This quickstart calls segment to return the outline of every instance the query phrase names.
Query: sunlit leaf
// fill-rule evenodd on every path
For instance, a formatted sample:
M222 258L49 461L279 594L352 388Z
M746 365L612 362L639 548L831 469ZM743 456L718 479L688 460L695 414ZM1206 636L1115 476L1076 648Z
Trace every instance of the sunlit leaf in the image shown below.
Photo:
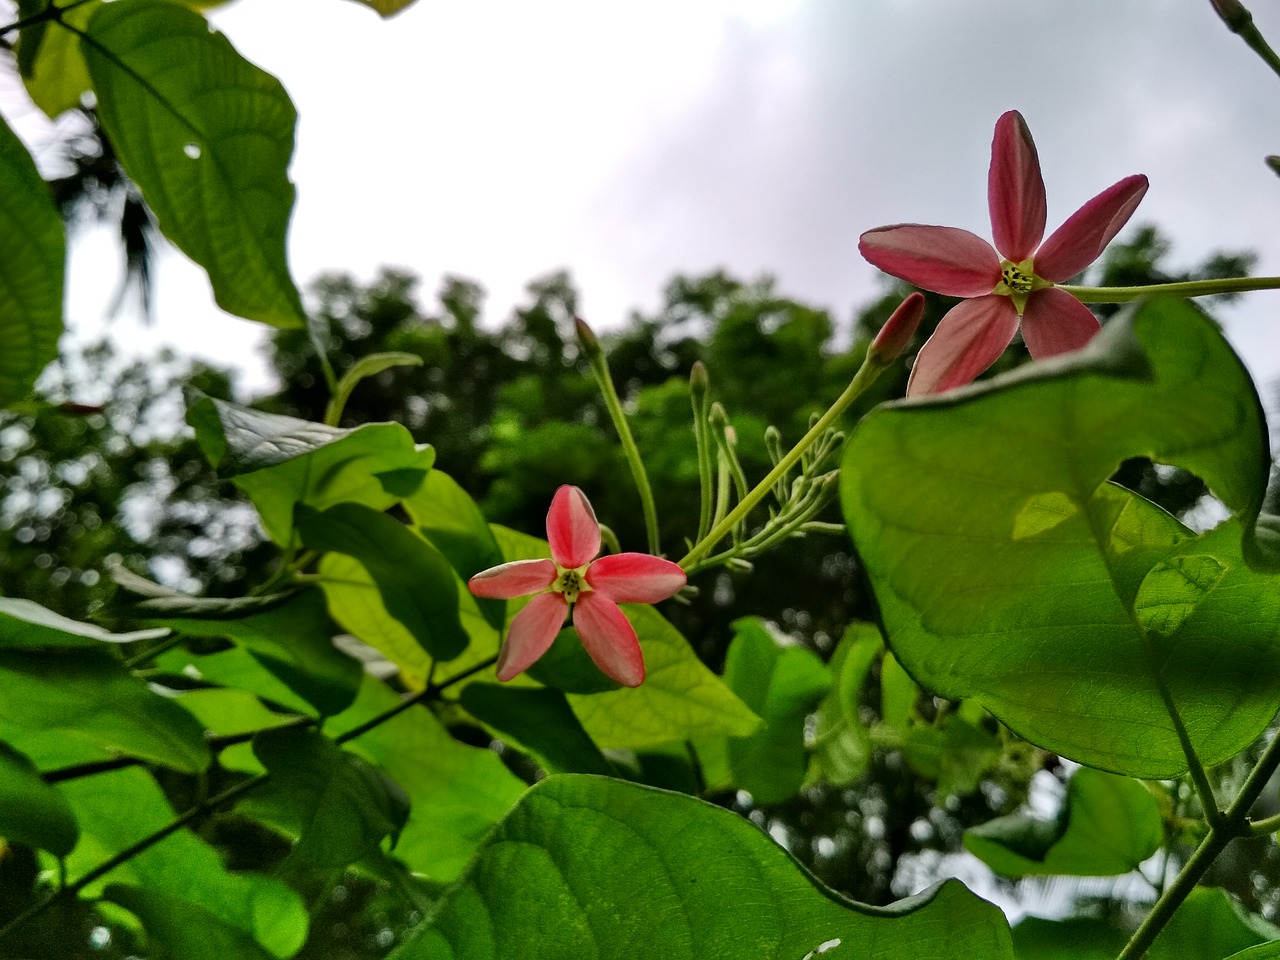
M998 818L965 831L964 846L999 874L1012 877L1039 875L1102 876L1128 873L1158 850L1165 836L1158 802L1140 782L1081 767L1069 781L1065 806L1056 822L1020 813Z
M144 890L157 891L213 915L256 941L279 958L292 957L306 939L309 915L300 896L281 881L260 873L227 871L215 849L188 829L180 829L136 855L85 889L86 895L95 896L108 884L127 884ZM165 795L147 773L134 767L58 784L82 824L82 838L67 862L68 876L72 881L171 822L175 815Z
M369 354L359 359L340 379L326 410L326 421L336 423L338 418L335 413L344 409L351 393L362 380L375 376L385 370L408 366L421 366L424 361L420 355L399 352Z
M524 791L524 786L492 751L466 746L453 739L426 707L417 707L400 714L346 744L344 748L375 763L402 787L412 801L409 817L392 854L416 872L436 881L451 881L459 875L493 825L501 819ZM326 724L326 732L336 736L396 707L401 701L386 685L367 677L355 705Z
M0 648L4 648L95 647L102 643L128 643L165 637L171 632L167 629L151 629L121 633L114 633L96 625L72 620L27 599L0 597Z
M458 617L458 594L454 572L443 555L405 525L385 514L356 503L340 503L322 512L300 506L295 517L304 544L313 550L342 553L359 561L373 579L386 611L407 629L422 648L437 660L448 661L458 656L470 642Z
M884 909L851 903L820 887L759 829L732 813L690 797L598 777L556 776L538 783L487 839L462 880L447 894L434 917L391 956L396 960L487 960L517 956L529 960L575 957L660 957L669 960L724 958L799 960L821 949L879 960L953 960L958 957L1013 960L1009 930L1001 912L952 880Z
M411 496L404 497L404 506L420 533L444 554L464 582L479 572L502 563L503 555L478 505L450 476L434 469ZM506 601L484 597L477 601L480 610L493 627L500 629L505 621Z
M133 913L142 923L149 939L164 948L168 955L186 960L226 960L233 957L237 960L272 960L273 954L266 950L246 932L199 905L173 895L162 889L136 887L122 884L113 884L104 891L103 897Z
M27 396L42 369L57 356L57 343L63 327L62 313L65 249L64 227L46 185L28 151L6 123L0 118L0 279L4 292L0 305L0 409Z
M286 172L292 155L296 111L279 81L242 58L229 41L199 14L166 0L132 0L105 4L91 15L81 47L95 89L98 115L124 168L141 190L165 235L208 273L217 304L232 314L282 327L302 327L306 316L287 264L285 240L296 192Z
M412 475L419 484L431 468L435 453L430 446L417 447L406 427L395 423L366 424L348 431L304 420L266 413L206 397L195 397L189 402L187 417L207 458L225 476L230 476L248 494L261 515L265 529L275 542L287 547L293 535L294 505L302 503L319 510L341 502L359 503L381 512L404 497L406 475ZM389 474L396 477L396 490L389 490L385 479Z
M220 637L230 639L250 651L264 666L324 715L337 713L351 705L358 690L362 674L361 665L332 645L332 630L321 591L309 590L282 597L248 598L232 601L215 598L174 598L143 601L136 606L136 614L192 637Z
M90 89L91 81L86 63L80 49L80 39L77 33L55 23L41 21L19 31L18 58L23 82L33 101L51 119L80 105L82 95ZM85 30L92 15L102 4L102 0L91 0L87 3L71 6L60 14L61 20L80 31ZM24 3L22 9L34 5Z
M78 648L70 650L0 650L0 740L7 741L44 767L42 743L64 739L73 740L100 751L117 752L152 761L190 774L207 768L211 758L200 726L193 717L172 700L154 692L127 671L116 658L105 651Z
M58 856L65 856L73 849L78 839L79 829L74 815L62 795L43 780L32 762L7 744L0 742L0 836L9 841L47 850Z
M1029 741L1086 764L1143 778L1175 777L1188 767L1168 705L1176 709L1199 760L1208 765L1232 756L1257 737L1280 706L1280 593L1275 576L1264 572L1270 549L1254 528L1271 464L1261 407L1249 377L1213 323L1185 302L1156 300L1113 320L1086 350L937 398L885 405L866 417L849 441L842 472L843 511L872 583L893 653L916 681L948 699L973 697ZM1198 538L1152 503L1106 481L1121 462L1138 454L1183 467L1202 477L1237 518Z

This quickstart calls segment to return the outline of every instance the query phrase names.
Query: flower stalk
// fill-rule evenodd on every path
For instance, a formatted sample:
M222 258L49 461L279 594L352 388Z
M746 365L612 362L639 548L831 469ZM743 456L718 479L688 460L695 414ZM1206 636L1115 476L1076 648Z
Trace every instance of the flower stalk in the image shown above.
M640 452L632 434L609 370L607 362L597 337L584 320L575 317L575 327L580 348L600 388L605 404L619 437L640 498L645 522L648 552L655 555L660 553L658 526L655 501Z

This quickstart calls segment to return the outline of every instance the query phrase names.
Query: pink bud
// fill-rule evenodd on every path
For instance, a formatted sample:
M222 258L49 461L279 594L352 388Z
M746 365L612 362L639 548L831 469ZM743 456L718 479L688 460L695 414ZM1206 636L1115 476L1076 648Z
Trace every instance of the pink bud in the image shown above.
M1230 29L1237 33L1252 21L1252 16L1239 0L1210 0L1215 10Z
M868 359L880 364L886 364L901 355L916 332L923 318L925 299L921 293L915 292L908 296L894 312L876 336L868 352Z

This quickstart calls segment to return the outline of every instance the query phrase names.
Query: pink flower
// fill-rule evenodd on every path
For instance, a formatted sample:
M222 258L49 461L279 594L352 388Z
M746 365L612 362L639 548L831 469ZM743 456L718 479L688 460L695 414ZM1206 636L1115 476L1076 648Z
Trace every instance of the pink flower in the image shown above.
M596 558L601 546L600 528L588 498L576 486L564 485L557 490L548 513L547 532L552 558L508 562L476 574L467 585L476 597L507 599L533 594L533 599L514 617L497 662L497 679L506 682L531 666L551 645L570 612L585 649L602 672L623 686L636 687L644 681L645 669L636 632L618 605L622 602L654 603L673 596L687 580L684 572L677 564L649 554L625 553Z
M864 258L884 271L927 290L967 299L947 313L917 356L908 385L907 395L935 394L971 382L999 358L1021 325L1024 340L1033 358L1042 359L1083 347L1099 330L1098 320L1076 297L1055 287L1090 265L1131 216L1149 186L1145 175L1127 176L1086 203L1042 243L1046 220L1046 197L1036 149L1027 125L1018 111L1008 111L997 120L987 189L995 247L971 232L957 228L903 223L864 232L858 246Z

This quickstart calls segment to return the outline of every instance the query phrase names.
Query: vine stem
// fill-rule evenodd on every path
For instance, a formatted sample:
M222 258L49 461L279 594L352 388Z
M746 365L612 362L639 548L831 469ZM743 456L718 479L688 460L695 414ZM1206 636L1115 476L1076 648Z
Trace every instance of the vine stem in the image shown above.
M1116 960L1140 960L1175 913L1192 891L1214 860L1232 840L1253 835L1253 827L1247 819L1248 812L1280 764L1280 731L1276 732L1262 756L1255 765L1231 805L1216 823L1211 824L1209 831L1172 883L1165 891L1119 955Z
M1148 296L1163 294L1185 297L1197 297L1263 290L1280 289L1280 277L1240 277L1211 280L1188 281L1121 287L1095 287L1060 284L1056 288L1070 294L1083 303L1116 303L1132 301Z
M63 6L57 6L51 2L43 9L34 14L19 19L0 27L0 35L10 33L42 22L53 21L59 21L64 14L76 8L91 2L93 0L75 0Z
M887 361L878 361L870 351L862 365L843 392L802 438L746 496L714 526L708 534L698 541L679 562L679 566L688 571L757 506L801 458L804 453L824 434L841 414L870 386L887 365Z
M69 885L64 885L52 895L28 908L0 929L0 940L40 915L61 899L74 896L89 885L205 814L255 788L269 779L269 771L245 780L194 806L165 825L97 866ZM334 738L335 744L342 745L367 733L415 705L435 698L443 690L493 665L498 660L495 655L446 679L404 699L396 705ZM47 782L56 782L127 767L142 762L135 758L117 758L110 760L67 768L44 775ZM214 744L223 747L252 740L258 731L215 738ZM315 725L318 721L311 717L298 717L282 727Z

